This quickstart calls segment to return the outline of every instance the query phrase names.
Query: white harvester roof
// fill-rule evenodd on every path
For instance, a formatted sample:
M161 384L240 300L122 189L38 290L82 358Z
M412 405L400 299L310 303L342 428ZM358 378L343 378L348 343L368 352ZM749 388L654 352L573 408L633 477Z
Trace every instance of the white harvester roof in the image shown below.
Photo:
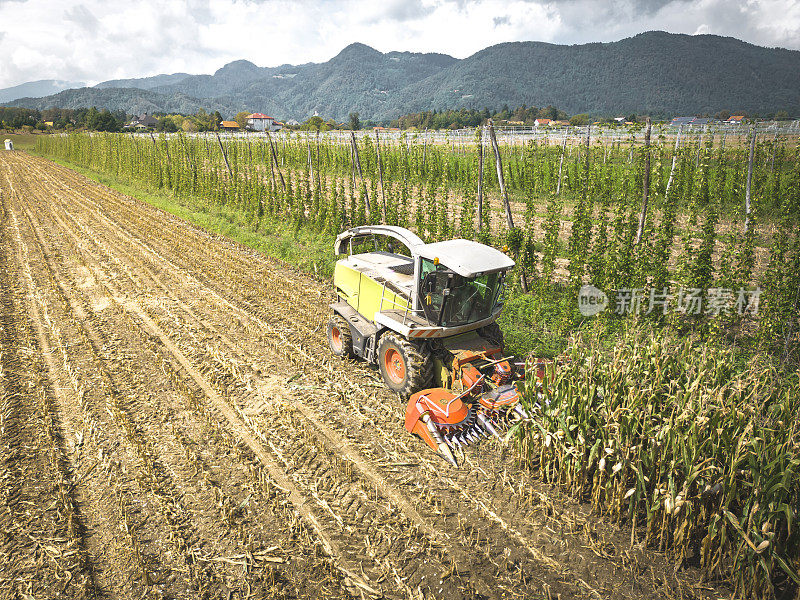
M431 260L438 258L439 262L458 274L468 278L476 277L477 275L507 270L515 266L514 261L504 253L491 247L473 241L461 239L455 239L423 245L415 249L418 254L424 258Z
M350 239L356 236L373 234L378 235L384 235L395 238L402 243L415 255L418 248L424 245L424 241L408 229L396 226L378 225L366 225L352 228L341 233L337 237L334 246L334 250L337 255L345 253Z
M334 247L336 255L346 254L350 238L357 236L374 234L391 236L408 247L412 255L432 260L438 258L440 263L463 277L472 278L479 275L507 270L515 266L514 261L504 253L493 248L470 240L456 239L426 244L415 234L409 230L401 227L381 225L370 225L352 228L338 235Z

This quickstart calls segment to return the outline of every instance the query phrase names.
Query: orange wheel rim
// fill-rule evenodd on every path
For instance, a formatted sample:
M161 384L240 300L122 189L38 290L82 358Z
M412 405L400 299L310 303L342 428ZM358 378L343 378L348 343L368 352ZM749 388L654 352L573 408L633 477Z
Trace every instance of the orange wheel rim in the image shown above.
M392 382L397 383L402 383L405 378L405 365L402 355L395 348L389 348L384 355L384 365L386 373Z
M334 326L331 331L331 336L332 344L334 348L337 352L342 350L342 339L340 330Z

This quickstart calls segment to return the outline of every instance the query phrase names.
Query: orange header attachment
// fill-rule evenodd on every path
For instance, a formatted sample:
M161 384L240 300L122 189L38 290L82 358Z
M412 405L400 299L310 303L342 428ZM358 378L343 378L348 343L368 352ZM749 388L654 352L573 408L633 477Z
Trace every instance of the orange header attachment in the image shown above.
M466 421L469 416L469 408L461 401L460 397L443 388L433 388L420 391L412 395L408 403L406 412L405 429L411 433L420 436L433 450L442 452L442 438L436 439L425 420L431 421L435 429L437 425L457 425Z

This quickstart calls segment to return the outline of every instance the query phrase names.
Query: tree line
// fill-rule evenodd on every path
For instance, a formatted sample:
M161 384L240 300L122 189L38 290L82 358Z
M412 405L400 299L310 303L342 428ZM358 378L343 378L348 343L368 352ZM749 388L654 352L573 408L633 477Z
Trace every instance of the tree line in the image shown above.
M70 109L54 108L43 110L13 107L0 107L0 128L13 130L22 129L45 131L49 128L63 130L84 129L98 131L116 132L121 130L124 125L128 120L128 115L123 111L110 111L106 109L99 110L94 107L90 108Z

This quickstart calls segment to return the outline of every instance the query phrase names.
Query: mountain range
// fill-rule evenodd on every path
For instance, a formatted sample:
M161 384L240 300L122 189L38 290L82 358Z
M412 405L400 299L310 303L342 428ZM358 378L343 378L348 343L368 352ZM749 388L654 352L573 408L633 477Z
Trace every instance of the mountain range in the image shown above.
M360 112L361 119L386 120L413 112L466 108L490 108L553 105L571 114L616 115L634 112L659 117L713 113L723 110L753 113L770 113L783 110L800 115L800 51L760 47L726 36L673 34L655 31L610 43L560 45L538 42L517 42L494 45L462 60L438 53L382 52L360 43L351 44L327 62L262 68L244 59L229 63L211 75L164 74L153 77L107 81L90 88L70 89L43 98L19 98L8 105L36 108L77 108L93 106L132 113L218 111L229 117L242 110L263 112L281 119L304 120L315 113L344 121L350 112Z
M84 86L84 82L76 82L57 80L41 80L30 82L7 88L0 89L0 103L4 103L12 101L19 98L28 97L39 97L58 93L66 89L77 88Z

